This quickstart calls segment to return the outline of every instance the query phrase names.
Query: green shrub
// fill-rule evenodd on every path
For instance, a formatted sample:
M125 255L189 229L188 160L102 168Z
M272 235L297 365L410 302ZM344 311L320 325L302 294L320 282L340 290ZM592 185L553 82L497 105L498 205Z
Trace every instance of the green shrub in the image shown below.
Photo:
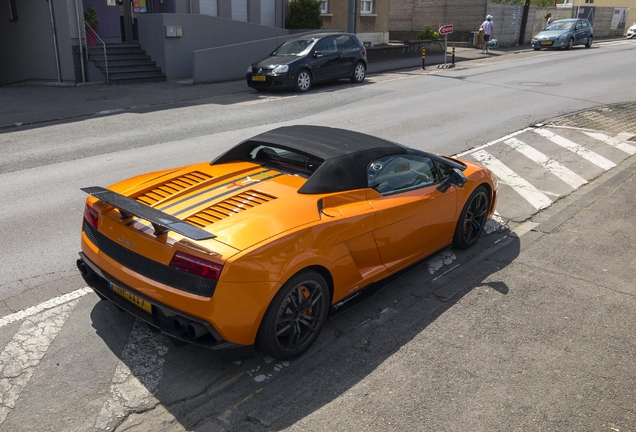
M285 27L288 29L321 29L323 25L323 21L320 12L320 1L316 0L292 0L289 4L289 13L286 18L285 23Z
M93 5L89 5L84 12L84 19L89 26L94 30L98 29L99 24L99 20L97 16L97 12L94 6Z
M417 40L436 40L440 37L437 31L435 31L429 27L425 27L427 28L423 30L417 35Z

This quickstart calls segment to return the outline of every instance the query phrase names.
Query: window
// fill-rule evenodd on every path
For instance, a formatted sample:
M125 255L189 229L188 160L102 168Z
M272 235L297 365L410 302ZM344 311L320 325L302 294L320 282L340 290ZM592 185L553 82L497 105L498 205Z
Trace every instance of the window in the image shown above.
M356 48L356 46L354 42L350 36L346 35L341 35L336 37L338 48L341 52L348 52Z
M17 12L15 0L9 0L9 10L10 12L9 16L10 16L9 20L12 21L18 21L18 17Z
M594 3L594 0L585 0L585 3Z
M374 189L384 195L406 191L432 185L440 181L433 161L429 158L417 155L393 155L379 158L372 162L368 168L368 183L369 187Z
M265 166L273 166L279 169L309 176L314 172L322 165L323 161L314 159L308 157L285 149L281 149L273 146L259 145L252 149L250 153L250 160L261 164Z
M361 13L364 14L371 14L373 11L373 0L361 0Z
M337 46L336 45L336 41L335 37L328 37L323 39L322 39L316 43L315 47L315 51L319 51L325 54L334 54L338 52Z
M328 12L328 0L321 0L320 3L320 13L323 14L327 14Z

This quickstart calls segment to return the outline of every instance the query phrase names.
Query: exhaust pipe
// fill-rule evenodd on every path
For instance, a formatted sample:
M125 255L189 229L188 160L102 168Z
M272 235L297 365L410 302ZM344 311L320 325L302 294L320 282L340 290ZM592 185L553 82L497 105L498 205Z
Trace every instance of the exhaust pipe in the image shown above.
M83 260L79 259L75 262L81 274L84 278L85 279L89 279L93 278L95 274L93 270L88 266L85 264Z
M183 318L179 317L175 317L172 322L173 328L178 332L185 332L187 331L188 321Z
M196 339L208 333L208 330L202 325L198 323L194 322L190 322L187 326L187 331L188 335L193 339Z

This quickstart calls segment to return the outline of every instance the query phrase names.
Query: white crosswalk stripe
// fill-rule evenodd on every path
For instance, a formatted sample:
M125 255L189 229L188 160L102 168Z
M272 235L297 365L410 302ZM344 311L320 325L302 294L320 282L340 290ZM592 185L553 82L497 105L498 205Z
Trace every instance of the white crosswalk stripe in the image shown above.
M105 402L95 423L96 428L102 430L110 430L130 411L150 407L159 403L152 395L157 391L163 372L165 357L168 352L167 339L160 333L152 333L142 321L136 320L113 376L108 398Z
M576 189L588 182L583 178L558 162L549 158L545 155L527 144L515 138L504 141L504 143L515 149L525 156L548 170L573 188Z
M480 150L472 154L478 161L495 173L499 180L511 187L538 210L548 207L552 202L548 197L493 156L484 150Z
M593 138L601 141L622 151L631 155L636 154L636 147L618 140L607 135L603 133L598 132L582 131L587 135Z
M49 347L60 331L78 301L76 299L40 313L26 318L11 340L0 354L0 424L1 426L14 408L17 401L26 387Z
M605 170L609 170L615 166L613 162L598 154L589 150L582 146L568 139L558 135L546 129L538 128L540 129L534 129L534 132L541 136L546 138L558 145L582 157L597 166Z

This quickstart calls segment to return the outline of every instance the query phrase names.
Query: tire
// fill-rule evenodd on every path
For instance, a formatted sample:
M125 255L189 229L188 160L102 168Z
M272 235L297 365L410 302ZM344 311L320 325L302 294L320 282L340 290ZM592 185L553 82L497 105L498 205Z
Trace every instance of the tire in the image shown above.
M572 38L568 41L568 45L566 47L567 50L571 50L573 48L574 44L574 39Z
M593 40L593 36L590 36L587 41L585 45L586 48L590 48L592 44Z
M350 79L352 83L362 83L366 75L366 68L363 62L358 62L354 67L352 74Z
M328 315L330 301L330 294L328 286L324 278L316 272L311 270L306 270L295 275L283 285L270 304L262 320L257 336L256 343L263 353L279 360L291 360L303 354L316 340Z
M538 51L541 49L539 48L534 48L533 47L534 51Z
M461 213L454 233L453 244L456 248L463 249L469 248L476 243L482 232L488 216L488 212L490 205L490 196L485 186L479 186L473 192L468 199Z
M312 77L309 71L305 69L301 69L296 78L294 90L298 92L307 92L311 88L312 84Z

